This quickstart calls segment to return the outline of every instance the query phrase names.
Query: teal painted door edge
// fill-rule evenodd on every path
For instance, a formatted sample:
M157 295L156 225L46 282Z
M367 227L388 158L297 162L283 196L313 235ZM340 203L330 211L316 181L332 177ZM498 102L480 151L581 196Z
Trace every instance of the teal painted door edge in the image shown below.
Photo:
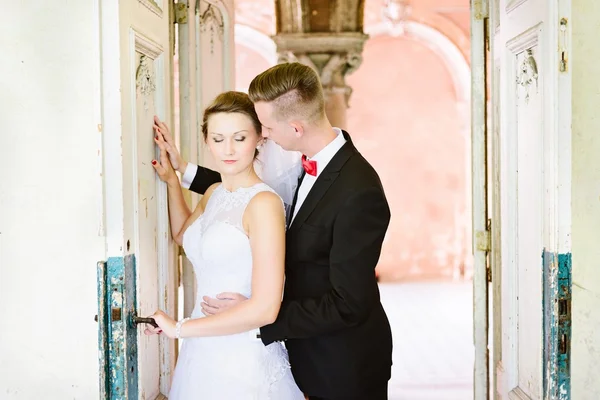
M571 337L571 253L561 254L544 250L542 254L543 274L543 312L544 352L543 375L545 399L570 400L570 369Z
M99 398L103 400L108 398L107 394L110 390L108 379L109 375L108 330L108 309L107 305L108 297L106 292L107 272L107 262L102 261L97 263L97 276L98 312L96 321L98 322L98 341L99 373Z
M100 399L121 400L138 399L138 369L137 330L132 321L136 306L136 264L134 255L128 255L124 257L110 257L107 262L100 262L97 267L98 289L98 320L99 326L98 335L99 351Z

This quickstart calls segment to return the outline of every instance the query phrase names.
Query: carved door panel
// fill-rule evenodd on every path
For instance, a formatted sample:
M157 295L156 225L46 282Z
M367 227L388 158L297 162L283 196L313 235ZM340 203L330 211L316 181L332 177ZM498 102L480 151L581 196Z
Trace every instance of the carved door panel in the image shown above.
M543 117L542 98L540 90L540 78L537 74L537 63L540 53L539 44L534 42L527 43L521 42L517 47L513 47L513 67L517 75L514 106L515 116L512 142L512 167L510 172L513 176L512 186L507 189L514 193L516 201L511 210L512 230L515 234L511 241L514 249L511 265L512 279L513 287L509 289L514 300L517 326L515 339L518 345L517 358L518 373L517 388L533 399L542 399L542 362L543 346L542 291L543 284L540 254L543 250L542 238L543 234L543 181L542 158L543 146L542 141Z

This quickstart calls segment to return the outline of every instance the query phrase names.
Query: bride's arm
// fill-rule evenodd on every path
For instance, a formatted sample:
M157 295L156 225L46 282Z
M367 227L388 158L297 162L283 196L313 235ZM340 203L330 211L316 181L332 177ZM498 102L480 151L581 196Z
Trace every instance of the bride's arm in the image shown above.
M167 187L169 218L172 236L177 244L181 245L180 234L183 227L192 214L183 196L183 193L177 176L168 155L165 142L155 139L160 151L159 161L153 159L152 164L158 175L161 180L166 183ZM196 214L197 208L194 214Z
M171 231L174 240L178 245L182 245L181 240L183 227L193 214L197 217L200 208L199 205L193 213L190 210L183 196L182 190L179 184L179 181L176 176L175 179L171 181L167 181L168 205Z
M198 203L194 212L189 214L177 232L173 227L173 223L171 220L172 232L174 241L178 244L182 246L183 239L183 235L189 226L203 213L207 203L214 190L219 184L217 183L209 187L199 203ZM182 201L187 209L187 205L183 199L183 195L181 194L181 200L176 197L175 201ZM169 187L169 192L173 191L173 192L177 193L177 189ZM171 196L169 196L169 208L171 211ZM177 184L179 193L181 193L181 189Z
M172 234L174 241L181 246L183 234L189 225L202 214L207 201L214 189L219 184L215 184L208 188L192 214L184 198L180 184L169 158L167 150L164 143L157 140L157 143L160 149L160 162L153 160L152 164L161 180L167 184L169 219Z
M252 199L247 208L244 217L248 232L252 253L252 293L251 298L221 313L203 318L190 320L181 326L180 337L199 337L227 335L244 332L272 323L276 318L281 304L284 281L285 235L285 217L281 200L278 196L270 192L261 192Z

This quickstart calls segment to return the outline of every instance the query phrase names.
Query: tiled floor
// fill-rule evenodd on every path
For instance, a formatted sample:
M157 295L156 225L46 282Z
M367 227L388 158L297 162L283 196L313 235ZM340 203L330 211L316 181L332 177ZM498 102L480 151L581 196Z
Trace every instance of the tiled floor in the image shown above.
M394 346L392 378L390 382L389 400L472 400L472 374L473 356L472 333L472 282L462 283L428 283L380 284L382 302L391 322L394 338Z

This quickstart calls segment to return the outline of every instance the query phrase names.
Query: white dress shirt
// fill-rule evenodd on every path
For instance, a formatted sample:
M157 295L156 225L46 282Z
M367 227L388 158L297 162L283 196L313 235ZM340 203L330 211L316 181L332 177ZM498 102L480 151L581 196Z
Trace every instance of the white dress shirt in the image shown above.
M188 163L186 169L183 175L182 174L181 184L185 189L189 189L194 178L195 177L198 170L198 166L189 162Z
M296 203L294 209L292 220L290 224L291 225L308 194L319 176L331 160L343 146L346 142L341 129L335 127L332 129L337 133L337 137L313 157L309 159L317 163L317 169L316 176L305 174L301 184L298 190L298 194Z

